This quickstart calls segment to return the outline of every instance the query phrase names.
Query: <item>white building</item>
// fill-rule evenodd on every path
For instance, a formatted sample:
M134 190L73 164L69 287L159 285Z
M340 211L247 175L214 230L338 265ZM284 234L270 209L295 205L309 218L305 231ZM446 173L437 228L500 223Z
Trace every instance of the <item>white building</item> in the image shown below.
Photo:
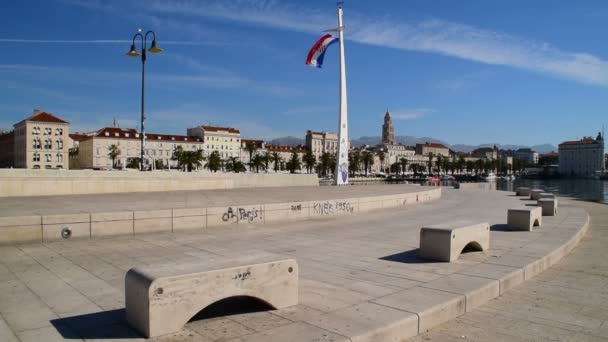
M324 132L315 132L308 129L306 136L306 145L308 149L310 149L318 160L322 154L327 152L332 154L336 154L338 150L338 137L336 133Z
M568 141L564 142L559 145L559 173L564 176L583 177L588 177L595 176L596 172L604 170L604 145L602 136L599 133L597 139L587 137L577 141Z
M531 164L538 164L539 160L539 154L529 148L523 148L519 149L513 153L513 157L518 158L516 159L524 160Z
M240 132L238 129L227 127L203 126L196 127L187 129L187 135L201 138L204 144L203 150L206 157L212 153L212 152L217 151L222 159L226 159L230 157L240 157L241 153L241 139Z

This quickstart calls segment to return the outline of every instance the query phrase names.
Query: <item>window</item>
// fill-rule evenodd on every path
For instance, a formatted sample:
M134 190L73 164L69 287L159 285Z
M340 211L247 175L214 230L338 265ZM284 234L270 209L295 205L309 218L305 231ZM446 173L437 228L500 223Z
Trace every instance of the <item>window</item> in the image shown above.
M63 134L63 129L61 128L57 128L55 131L55 135L58 136Z
M52 149L52 143L51 139L46 139L45 141L44 148L47 149Z
M34 153L33 156L33 161L35 162L39 162L40 160L40 154L38 153Z
M57 153L56 157L56 161L60 163L63 162L63 154L61 153Z
M40 128L38 127L33 127L32 130L32 134L35 135L39 135L40 133Z
M51 162L51 154L45 154L46 163L47 162Z
M45 129L44 134L47 135L51 135L52 133L52 129L48 127L46 128Z
M63 149L63 143L62 139L59 139L56 141L57 149Z
M40 149L41 147L41 143L40 139L36 138L33 141L33 148L36 149Z

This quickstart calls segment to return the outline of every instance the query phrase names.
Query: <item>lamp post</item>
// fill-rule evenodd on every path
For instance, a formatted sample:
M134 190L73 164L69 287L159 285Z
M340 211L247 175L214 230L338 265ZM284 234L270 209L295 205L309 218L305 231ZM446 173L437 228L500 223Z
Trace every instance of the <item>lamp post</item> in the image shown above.
M163 50L157 47L156 35L154 31L148 31L144 36L141 29L138 29L136 34L133 36L132 43L130 50L127 54L127 56L134 57L141 57L142 65L141 97L141 128L140 137L141 141L140 160L140 170L144 171L144 158L145 136L145 125L144 127L145 119L144 109L145 87L145 64L147 52L154 53L159 53ZM135 40L139 37L141 40L141 54L136 50ZM153 41L152 39L151 47L146 50L147 46L147 40L149 35L152 35Z

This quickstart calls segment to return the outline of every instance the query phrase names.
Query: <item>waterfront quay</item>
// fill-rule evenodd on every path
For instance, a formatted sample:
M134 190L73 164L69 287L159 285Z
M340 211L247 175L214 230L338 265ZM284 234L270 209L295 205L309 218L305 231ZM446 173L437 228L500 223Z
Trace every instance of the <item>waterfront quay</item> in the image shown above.
M42 198L5 198L0 200L2 218L15 217L19 201L32 200L31 211L17 214L39 216L74 205L80 213L94 214L95 210L147 211L189 206L237 207L246 203L304 203L350 199L352 205L339 214L266 222L237 221L233 224L199 227L185 231L144 231L112 236L76 236L23 243L5 243L0 249L0 335L3 341L120 340L144 340L125 320L125 273L133 267L175 266L213 260L233 260L245 256L270 255L297 260L299 270L298 305L276 310L254 301L225 302L205 308L178 332L152 339L161 341L391 341L414 337L447 322L472 315L535 280L562 259L568 263L568 254L589 229L589 212L604 214L606 206L590 209L586 203L561 197L559 215L543 217L542 226L531 232L509 230L506 226L507 209L535 204L510 192L454 189L408 185L353 187L311 187L244 189L165 193L163 199L153 199L155 193L69 196ZM465 221L490 223L490 248L484 251L464 253L453 263L424 260L418 257L420 228ZM594 327L600 329L605 324L603 312L590 310ZM595 288L602 299L606 288L605 274L600 274ZM71 198L71 205L43 206ZM601 222L591 220L593 232L601 228ZM137 201L139 207L125 207L127 200ZM595 330L580 336L601 338ZM164 226L148 216L150 226ZM418 201L403 201L418 195ZM375 203L363 209L361 203ZM146 220L137 225L144 228Z

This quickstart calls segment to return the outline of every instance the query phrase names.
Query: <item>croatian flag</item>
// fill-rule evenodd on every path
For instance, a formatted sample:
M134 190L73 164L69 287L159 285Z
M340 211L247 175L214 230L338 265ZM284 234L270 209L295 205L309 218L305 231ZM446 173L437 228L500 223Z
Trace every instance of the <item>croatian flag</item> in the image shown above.
M335 37L330 34L327 34L320 39L314 44L309 53L307 57L306 64L314 67L321 68L324 60L325 53L328 47L339 40L339 38Z

